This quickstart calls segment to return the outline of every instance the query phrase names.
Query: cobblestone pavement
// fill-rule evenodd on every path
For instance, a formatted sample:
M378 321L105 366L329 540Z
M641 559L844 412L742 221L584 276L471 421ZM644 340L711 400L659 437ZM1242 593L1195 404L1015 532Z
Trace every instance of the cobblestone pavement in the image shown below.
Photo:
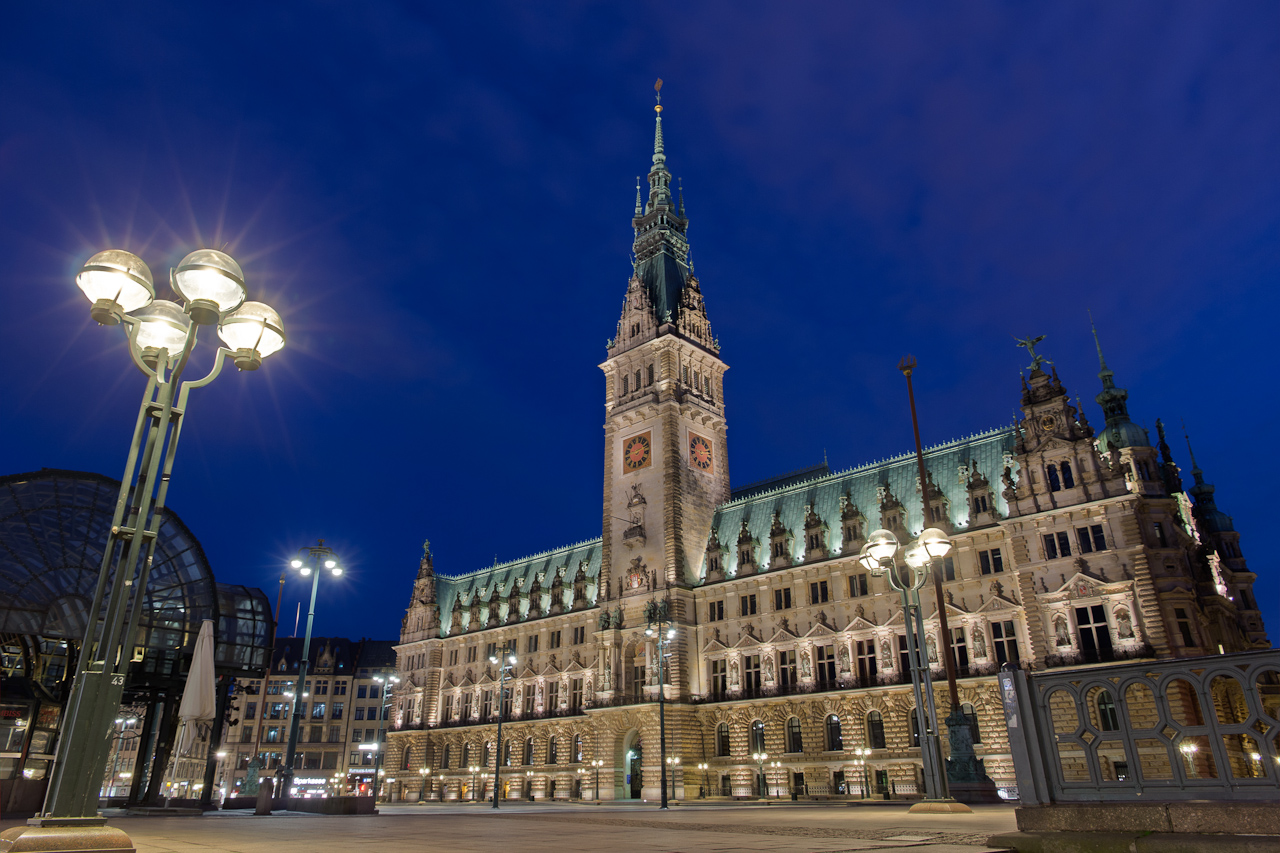
M757 806L753 805L678 807L662 813L652 806L513 805L496 812L479 804L460 806L385 806L374 816L324 816L283 812L264 818L236 812L185 818L112 817L111 824L129 833L140 853L308 853L344 849L392 853L434 851L457 853L563 853L606 849L611 853L638 853L652 851L801 851L807 853L902 850L926 853L985 853L990 834L1015 829L1013 809L1006 806L976 807L973 815L911 815L901 806ZM6 828L19 822L5 821L0 826Z

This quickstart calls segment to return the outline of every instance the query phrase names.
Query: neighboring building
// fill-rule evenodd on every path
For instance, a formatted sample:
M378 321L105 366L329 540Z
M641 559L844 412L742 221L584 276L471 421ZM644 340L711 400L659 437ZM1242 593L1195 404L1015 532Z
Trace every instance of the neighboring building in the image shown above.
M360 747L386 742L386 717L391 707L384 699L384 686L395 673L395 642L380 640L312 637L308 677L300 709L302 716L297 744L294 781L299 795L371 794L375 772L375 751ZM283 762L289 737L290 716L304 638L277 638L268 677L238 681L232 703L233 724L225 736L221 783L228 797L238 795L255 754L261 763L261 776L273 775Z
M496 716L503 705L504 798L657 798L659 773L657 656L643 616L647 603L666 598L678 624L665 678L668 753L681 759L673 781L677 796L758 794L756 751L783 765L767 772L769 786L820 794L861 793L864 778L877 792L916 793L920 760L899 598L882 578L870 578L855 560L870 530L888 527L904 544L925 526L940 526L955 538L943 570L951 638L941 636L932 590L924 591L927 644L941 716L949 709L938 648L949 641L959 664L959 695L990 777L1011 786L1013 775L994 674L1003 662L1039 669L1131 658L1192 656L1268 646L1237 535L1195 467L1195 486L1184 491L1161 427L1157 447L1128 416L1126 394L1102 362L1100 403L1106 425L1097 433L1038 355L1022 380L1019 422L926 449L927 482L920 484L913 453L834 473L825 465L730 491L721 346L711 332L700 284L689 264L683 201L672 198L659 113L647 203L636 194L634 264L620 321L604 362L606 416L601 537L464 574L437 575L426 546L397 648L401 679L387 756L392 796L464 799L491 794ZM504 704L489 656L511 648L519 660ZM871 750L865 769L854 762L856 748ZM591 760L603 760L597 792Z

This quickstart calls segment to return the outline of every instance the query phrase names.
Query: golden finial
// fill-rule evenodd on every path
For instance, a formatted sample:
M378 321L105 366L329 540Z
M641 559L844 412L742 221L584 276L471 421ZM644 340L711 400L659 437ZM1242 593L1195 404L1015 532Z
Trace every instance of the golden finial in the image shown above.
M657 104L655 107L655 112L661 113L662 109L661 102L661 95L660 93L663 82L661 78L658 78L654 87L656 95Z

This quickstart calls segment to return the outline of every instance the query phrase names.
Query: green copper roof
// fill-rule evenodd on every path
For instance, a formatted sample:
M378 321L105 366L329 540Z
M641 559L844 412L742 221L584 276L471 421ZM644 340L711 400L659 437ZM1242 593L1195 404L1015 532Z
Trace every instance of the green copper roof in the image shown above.
M828 526L827 546L836 554L843 547L840 498L845 493L867 519L864 533L881 526L877 488L884 482L907 510L908 528L914 535L923 528L921 500L916 488L917 466L914 452L884 460L763 491L753 491L719 506L711 524L726 551L723 565L729 577L737 573L738 563L737 544L741 522L746 519L748 531L758 541L757 560L764 564L768 559L770 530L774 511L779 511L781 523L793 533L793 563L800 563L805 550L804 531L804 507L809 504ZM967 526L969 514L967 483L961 481L961 465L988 477L998 510L1007 513L1000 477L1017 440L1013 427L1003 427L925 449L925 465L935 484L948 499L952 522L958 529Z

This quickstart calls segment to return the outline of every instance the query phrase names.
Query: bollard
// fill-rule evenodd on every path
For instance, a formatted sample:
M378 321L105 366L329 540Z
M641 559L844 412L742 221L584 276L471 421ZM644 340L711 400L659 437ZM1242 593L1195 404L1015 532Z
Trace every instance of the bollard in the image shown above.
M271 810L274 785L274 780L270 778L266 778L261 781L256 802L255 815L271 815Z

